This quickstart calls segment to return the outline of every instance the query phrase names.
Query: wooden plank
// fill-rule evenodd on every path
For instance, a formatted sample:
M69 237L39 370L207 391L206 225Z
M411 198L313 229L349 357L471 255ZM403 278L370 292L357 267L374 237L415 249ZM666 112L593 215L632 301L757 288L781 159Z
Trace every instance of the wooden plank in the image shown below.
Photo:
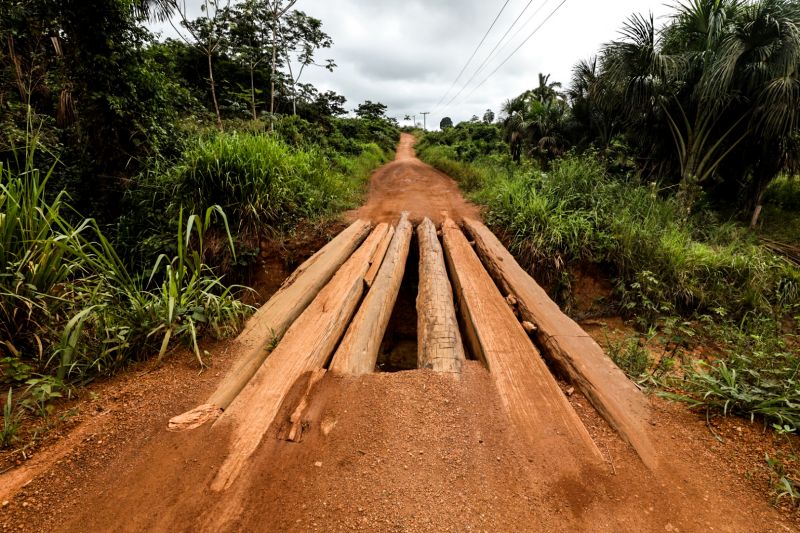
M365 277L365 282L368 287L372 287L374 281L382 264L388 248L393 238L395 231L394 227L392 225L387 233L387 234L380 244L371 263L371 265Z
M450 272L463 313L462 317L475 351L483 358L495 380L501 399L519 434L528 444L527 449L541 460L555 457L568 470L580 471L585 467L601 465L602 456L592 439L546 366L539 353L509 307L460 229L448 217L443 224L444 246Z
M430 369L439 372L461 373L466 358L455 312L452 290L446 270L443 252L434 224L426 217L417 228L420 260L419 267L419 290L417 299L418 367Z
M230 404L256 372L267 357L272 346L276 345L286 331L370 233L371 223L359 219L342 232L305 262L286 280L278 291L251 317L242 333L233 341L232 350L243 354L205 404L170 420L169 429L175 431L191 429L219 416Z
M647 426L650 415L648 400L586 332L560 309L518 263L492 232L478 221L465 219L465 224L485 265L503 291L510 296L515 297L520 318L533 326L533 333L544 354L589 400L595 408L634 448L648 467L653 468L657 467L657 455L648 434Z
M248 459L257 448L268 429L275 419L287 394L301 376L324 366L341 338L363 295L365 285L364 278L375 250L388 230L388 225L384 223L377 226L364 243L337 272L333 278L287 331L283 339L236 398L215 423L214 427L229 435L231 448L211 485L213 490L223 490L231 485Z
M377 360L379 349L395 304L403 277L413 231L413 227L408 218L408 212L403 212L382 264L372 286L345 335L333 359L330 370L336 374L357 376L373 372Z

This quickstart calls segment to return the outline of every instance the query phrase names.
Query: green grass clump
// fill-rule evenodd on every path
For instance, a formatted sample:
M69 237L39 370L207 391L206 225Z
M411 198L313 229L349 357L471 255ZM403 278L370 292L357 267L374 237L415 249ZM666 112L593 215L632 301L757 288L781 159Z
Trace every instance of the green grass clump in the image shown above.
M221 205L231 219L231 223L236 229L254 230L261 226L287 226L299 218L309 218L342 209L351 205L358 191L357 184L334 170L322 152L315 149L294 149L276 137L264 134L224 133L200 140L186 151L168 178L175 184L175 193L192 212L201 212L213 205Z
M29 385L29 395L57 397L58 389L69 383L85 381L98 374L107 374L134 360L143 359L160 351L162 355L172 340L187 341L199 358L198 338L206 331L219 335L227 335L237 330L250 309L237 300L233 292L202 260L203 234L210 227L214 213L225 223L224 214L219 208L208 209L203 220L194 215L188 218L184 230L182 219L178 221L177 254L157 260L150 280L131 273L93 219L83 219L70 208L63 192L50 201L45 191L50 174L43 175L33 166L32 148L24 167L18 170L0 166L0 324L0 383L13 386Z
M193 213L202 213L214 205L220 205L226 213L234 239L237 261L223 250L215 250L213 245L224 239L218 234L210 239L212 252L204 259L226 273L235 273L233 266L248 267L256 255L260 237L291 230L302 220L322 218L355 206L365 191L369 173L389 159L387 153L375 143L358 144L354 154L321 148L302 135L297 139L298 145L288 144L280 136L266 133L213 133L194 139L175 162L155 161L149 170L140 176L126 198L129 214L121 219L117 228L115 245L127 251L127 260L137 269L146 268L154 256L163 253L176 254L174 243L175 223L182 207Z
M683 377L671 384L680 392L665 395L688 402L695 407L720 411L724 414L746 416L752 420L757 417L779 428L800 429L800 354L797 350L798 335L784 332L779 321L767 316L750 315L736 326L715 322L708 325L713 336L723 340L724 348L708 361L699 361L692 367L687 368Z
M735 317L751 311L796 304L800 299L800 272L759 245L745 230L722 223L711 230L692 219L685 219L673 198L660 195L656 184L642 184L631 178L609 176L599 158L589 154L557 160L549 173L525 167L516 171L484 159L469 168L477 175L471 198L487 207L486 221L510 234L512 250L543 280L554 280L567 265L585 261L595 262L609 267L616 277L618 301L625 314L653 320L666 311L675 311L685 315L713 310Z

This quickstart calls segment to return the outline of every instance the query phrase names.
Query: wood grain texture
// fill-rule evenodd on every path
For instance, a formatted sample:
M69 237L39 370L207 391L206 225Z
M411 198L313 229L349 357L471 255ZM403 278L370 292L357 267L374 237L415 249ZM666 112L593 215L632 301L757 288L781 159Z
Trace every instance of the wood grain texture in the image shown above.
M456 316L451 285L448 278L443 251L437 235L436 226L426 217L417 228L420 261L419 266L419 290L417 300L418 367L430 369L439 372L461 373L465 360L465 353Z
M238 360L205 404L170 420L170 430L182 430L195 428L209 420L214 419L227 407L245 386L268 356L270 346L277 344L289 327L305 309L370 233L371 223L359 219L342 232L301 265L282 285L278 291L251 317L242 333L235 340L231 349L242 354Z
M366 287L372 287L374 281L382 264L388 248L393 238L395 231L394 226L390 226L389 230L377 249L365 278Z
M602 464L602 456L592 439L546 366L539 353L516 318L460 229L452 220L446 219L443 225L444 249L462 312L462 316L473 350L483 358L495 380L502 401L520 437L526 441L538 460L547 461L557 456L564 470L580 471L586 467L595 467Z
M384 223L378 226L355 253L351 256L289 329L281 342L215 424L230 435L231 448L212 483L212 489L218 491L228 488L237 477L247 460L257 448L268 429L275 419L284 399L295 383L302 375L320 368L326 364L361 300L365 287L364 278L376 249L388 230L388 225Z
M650 417L649 404L641 392L614 363L597 343L576 323L562 312L560 308L519 264L491 231L478 221L466 218L463 224L475 242L476 249L493 278L506 294L515 297L520 318L536 326L533 333L543 353L590 401L595 408L621 436L631 444L646 465L651 468L657 468L657 456L647 430Z
M330 371L336 374L356 376L373 372L382 340L389 322L400 288L404 274L413 231L413 227L408 218L408 212L402 215L381 266L367 295L347 331L331 363Z

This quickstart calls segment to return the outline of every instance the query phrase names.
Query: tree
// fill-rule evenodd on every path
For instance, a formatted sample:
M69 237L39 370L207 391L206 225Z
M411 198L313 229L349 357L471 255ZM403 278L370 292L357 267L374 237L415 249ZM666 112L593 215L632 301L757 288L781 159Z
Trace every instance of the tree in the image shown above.
M483 117L483 122L487 124L489 124L493 123L495 119L495 115L493 111L491 109L487 109L484 114Z
M671 143L673 160L677 163L680 198L687 213L691 211L700 190L710 190L717 183L727 183L724 189L737 192L751 208L757 208L766 187L786 166L793 155L791 139L797 134L800 123L800 79L797 59L800 55L800 6L791 0L693 0L679 4L671 21L662 29L655 28L653 17L632 16L623 27L622 38L607 45L601 55L600 84L604 86L603 96L624 120L624 127L648 158L669 159L662 156Z
M538 157L541 168L547 168L551 160L564 153L568 145L565 133L570 108L560 94L554 91L554 87L560 87L560 83L548 83L549 77L539 74L539 87L526 91L515 98L507 101L503 104L504 125L513 160L519 163L524 145L529 147L529 155Z
M451 118L449 117L445 117L441 119L440 124L440 128L441 130L445 130L453 127L453 122Z
M292 86L292 92L293 114L296 114L296 87L306 67L313 65L320 66L332 72L336 65L333 59L327 59L323 65L317 65L314 60L315 53L318 49L329 48L332 44L332 40L329 35L322 30L322 22L318 19L310 17L301 11L293 11L286 16L284 21L279 27L282 47ZM300 66L296 76L293 74L292 61L296 61Z
M213 59L221 46L226 35L226 18L220 15L229 9L231 0L204 0L200 7L204 15L192 21L188 20L188 11L185 3L178 0L168 0L170 6L181 18L180 24L189 34L195 43L190 42L179 29L170 22L179 36L189 44L193 44L203 51L207 59L209 83L218 127L221 131L223 127L216 89L216 84L214 76Z
M561 89L561 82L549 82L550 74L545 75L542 73L538 73L538 86L531 91L532 96L542 103L553 101L561 97L561 93L555 89Z
M354 111L359 118L368 119L379 120L386 119L385 114L388 107L380 102L373 102L367 99L364 103L360 104Z
M255 72L259 65L267 60L270 41L270 29L267 23L268 17L263 2L256 0L246 0L242 3L236 5L225 14L230 20L228 27L228 38L231 48L237 59L247 65L250 78L251 113L254 120L258 118L255 77Z
M270 93L270 131L274 131L275 99L275 82L277 74L278 64L278 49L281 44L280 30L279 29L281 20L289 11L298 0L264 0L266 3L271 26L271 52Z

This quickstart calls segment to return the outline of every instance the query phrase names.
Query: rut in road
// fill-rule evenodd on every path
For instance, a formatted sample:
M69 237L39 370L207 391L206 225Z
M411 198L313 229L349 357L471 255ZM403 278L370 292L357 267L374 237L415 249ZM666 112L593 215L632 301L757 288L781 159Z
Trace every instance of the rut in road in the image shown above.
M681 441L642 395L572 321L558 309L480 221L480 211L461 197L455 182L413 157L413 138L403 136L396 161L373 174L368 204L351 214L352 225L300 267L229 346L238 360L213 390L200 390L175 403L171 427L159 418L160 428L131 439L138 444L75 481L58 502L67 512L37 515L43 530L188 531L460 531L471 529L502 531L774 531L778 516L767 505L756 505L729 480L721 483L718 470L703 467L703 456ZM564 378L577 390L568 397ZM62 478L74 475L65 463Z

